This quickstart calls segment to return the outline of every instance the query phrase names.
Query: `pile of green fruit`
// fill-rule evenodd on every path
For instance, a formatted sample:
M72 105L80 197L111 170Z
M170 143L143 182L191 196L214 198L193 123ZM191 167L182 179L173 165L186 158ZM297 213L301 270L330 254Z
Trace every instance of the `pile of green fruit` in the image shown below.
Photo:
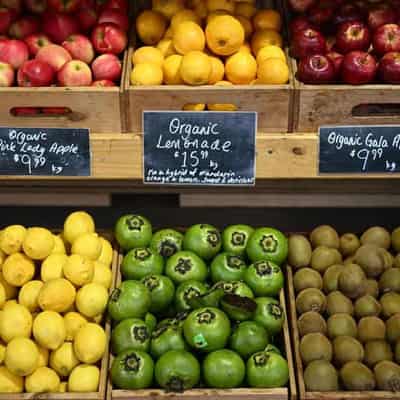
M304 369L304 380L307 391L336 391L340 390L363 391L377 390L400 391L400 228L395 229L392 233L381 227L371 227L359 237L351 233L347 233L340 236L332 227L325 225L314 228L309 239L301 235L292 235L289 239L288 263L296 270L293 280L296 295L297 325L301 340L299 349Z
M277 346L284 319L284 312L277 297L285 282L280 266L286 259L288 250L287 238L280 232L271 228L254 229L245 225L230 226L221 233L212 225L201 224L192 226L184 234L172 229L163 229L153 234L151 223L146 218L136 215L125 215L118 220L115 230L115 237L125 253L121 266L122 283L109 297L108 311L114 323L111 340L114 357L111 368L111 379L114 388L130 390L156 387L178 392L195 387L232 388L243 386L272 388L285 386L289 375L287 362Z

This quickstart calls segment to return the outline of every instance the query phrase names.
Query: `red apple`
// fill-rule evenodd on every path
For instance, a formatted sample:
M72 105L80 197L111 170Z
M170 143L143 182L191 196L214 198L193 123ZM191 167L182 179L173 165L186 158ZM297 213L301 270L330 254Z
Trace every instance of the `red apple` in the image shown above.
M94 60L95 54L91 41L87 37L80 34L75 34L68 37L62 44L62 45L71 55L73 59L84 61L85 63L89 64Z
M373 43L374 49L377 54L382 55L388 52L400 52L400 27L396 24L387 24L380 27L374 32L373 37Z
M34 115L37 115L41 113L41 109L38 107L14 107L13 109L12 107L11 113L15 116L21 116L26 117Z
M121 29L115 25L107 23L108 24L101 24L96 26L93 31L91 36L94 47L98 53L108 53L119 54L124 51L127 45L127 36L125 32Z
M12 16L10 10L6 8L0 8L0 34L4 34L7 33L11 25L12 21Z
M378 75L381 80L386 83L396 84L400 84L400 52L389 52L384 55L380 61L378 69Z
M33 16L26 16L19 19L12 24L9 30L10 37L19 39L23 39L28 36L35 33L39 32L40 26L39 20Z
M116 86L114 82L107 80L96 80L98 81L94 81L91 86L100 87L114 87Z
M316 3L316 0L289 0L289 4L292 10L298 13L303 13L307 11L308 9Z
M51 42L49 38L46 35L38 33L40 34L34 34L27 36L24 40L28 47L29 51L32 56L35 56L40 49L50 44L51 44Z
M292 37L296 32L311 28L311 29L315 29L314 28L309 21L306 16L297 16L291 20L289 26L289 27L291 35Z
M24 2L26 9L32 13L37 14L41 14L45 12L47 8L47 0L25 0Z
M342 54L332 51L331 51L326 54L326 57L332 61L334 65L335 70L335 74L336 76L340 76L341 67L344 57Z
M29 59L29 53L27 45L23 41L19 40L7 40L2 42L0 46L0 61L10 64L15 69L17 69Z
M28 87L33 87L48 86L53 83L55 74L53 69L50 65L45 62L36 59L34 60L30 60L25 62L18 71L17 78L19 86Z
M40 49L36 55L36 59L47 63L57 72L68 62L72 60L70 53L66 49L61 46L54 44L50 44Z
M93 62L92 67L93 75L95 80L105 80L116 81L120 79L122 70L121 61L113 54L104 54L97 57Z
M368 50L370 46L371 42L371 36L368 27L364 23L356 21L351 21L343 23L339 27L336 36L336 42L335 47L342 53L346 53L355 50Z
M13 10L16 16L22 13L22 0L0 0L0 6L3 7Z
M344 3L337 11L336 9L335 14L332 21L334 25L334 26L338 26L345 22L356 21L362 21L364 20L364 16L363 12L360 8L353 4L349 3Z
M78 10L85 9L94 9L96 6L96 1L94 0L80 0L78 6Z
M307 29L300 31L296 32L292 39L292 45L291 49L292 55L296 58L303 58L310 55L317 54L325 54L326 50L326 42L324 38L320 32L316 30L312 29Z
M105 9L100 15L98 20L98 24L107 23L112 23L119 27L124 31L128 31L129 27L129 23L128 16L122 12L117 9Z
M326 42L327 52L332 51L336 44L336 37L334 36L327 36L326 38Z
M90 86L92 83L92 73L90 67L85 63L81 61L77 60L72 60L65 64L63 68L58 72L57 77L58 81L61 86Z
M335 8L334 4L328 0L323 1L325 2L321 2L309 8L307 12L309 22L312 24L319 27L328 23L332 19L334 14Z
M103 9L117 9L126 14L128 14L129 9L129 5L127 0L108 0L104 5Z
M387 24L391 24L396 22L396 12L392 8L388 7L377 7L370 10L368 14L368 25L372 31L376 30L381 26Z
M315 55L308 56L300 60L298 67L297 78L304 83L313 84L320 84L332 82L335 77L335 68L333 63L330 59L323 55L313 54Z
M76 11L79 7L79 0L48 0L49 7L55 11L61 13L72 13Z
M75 14L78 21L83 32L87 32L91 30L97 23L97 21L98 17L96 11L93 9L81 9Z
M51 40L58 44L60 44L69 36L73 34L79 33L80 29L78 22L73 16L67 14L53 13L45 13L43 17L43 31L49 36Z
M352 51L344 56L343 63L342 61L341 76L345 83L354 85L365 84L371 82L374 78L376 74L377 69L377 65L376 61L373 56L366 52L360 51Z
M14 80L14 71L13 67L9 64L1 62L0 63L0 87L9 87L13 86Z

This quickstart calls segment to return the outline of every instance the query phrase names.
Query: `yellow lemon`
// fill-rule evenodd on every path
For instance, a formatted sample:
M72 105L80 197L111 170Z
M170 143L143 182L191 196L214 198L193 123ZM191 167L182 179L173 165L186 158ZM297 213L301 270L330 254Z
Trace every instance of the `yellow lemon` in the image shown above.
M49 256L54 248L55 242L53 235L49 230L41 227L34 227L28 229L24 240L22 246L25 254L29 257L34 260L42 260Z
M1 266L3 263L6 257L6 253L4 253L0 248L0 269L1 271Z
M88 323L81 327L78 331L75 336L74 342L73 342L75 354L80 361L84 363L91 364L95 363L100 360L103 356L106 348L106 335L102 327L94 323Z
M58 278L46 282L40 290L38 297L38 303L41 309L48 311L65 312L74 304L76 293L75 287L67 280L63 278Z
M250 54L246 52L239 52L228 58L226 62L225 68L226 74L227 79L231 82L235 84L248 84L256 78L257 70L257 64L255 58Z
M190 21L185 21L175 28L173 32L173 43L174 47L178 53L183 55L187 54L192 51L203 51L205 47L205 37L204 33L202 29L199 25L194 22Z
M14 299L17 297L18 291L17 287L10 285L4 278L3 273L4 272L0 271L0 284L4 287L6 294L6 298L7 300Z
M82 256L77 254L72 254L68 259L64 267L63 273L66 278L76 286L82 286L92 281L94 274L94 265L93 261L86 258Z
M162 66L162 65L164 61L164 57L162 53L158 48L151 46L144 46L139 48L133 53L132 58L132 62L134 65L142 63L150 63Z
M66 330L64 321L62 316L56 312L52 311L43 311L37 315L34 321L33 326L33 335L37 343L41 346L51 350L54 350L61 346L65 339L66 335Z
M136 30L139 37L142 42L146 45L156 45L160 40L163 36L167 28L167 21L163 15L158 12L151 10L146 10L139 14L136 20Z
M25 255L21 253L14 253L7 257L3 264L2 269L3 277L7 283L13 286L22 286L33 278L35 271L35 265L33 261Z
M264 61L258 65L257 76L257 80L259 84L286 84L289 79L289 69L285 61L281 59L277 58L272 58Z
M258 51L257 56L257 63L260 64L264 61L270 58L279 58L285 62L286 64L286 56L284 52L280 47L272 45L268 45L270 46L263 47Z
M112 280L112 273L111 269L102 263L95 261L94 264L94 274L93 278L92 283L97 283L103 286L108 290L111 286Z
M61 377L65 377L69 376L72 370L79 364L79 360L76 357L74 352L72 342L64 342L59 348L51 352L50 359L50 367L56 371Z
M233 14L235 10L235 1L233 0L207 0L206 3L207 8L209 12L211 12L217 10L224 10L230 13L231 14Z
M26 307L30 312L36 312L39 308L38 299L39 293L43 286L43 282L38 280L34 280L26 283L21 289L18 296L18 302L22 305Z
M30 375L26 377L25 382L25 386L26 392L31 393L49 393L58 392L60 384L60 379L56 372L50 368L44 367L40 367Z
M252 50L254 55L257 56L259 50L264 47L271 45L282 47L283 43L282 37L279 33L274 30L270 29L263 29L255 32L252 37L251 44Z
M206 24L207 25L215 18L219 16L224 16L229 15L227 16L231 15L231 14L224 10L216 10L211 12L207 15Z
M7 298L6 295L6 291L2 284L0 284L0 308L3 307L6 302Z
M204 111L206 106L204 103L197 103L199 104L192 103L188 103L184 105L182 109L184 111Z
M195 12L199 17L199 18L203 19L207 17L208 11L206 4L204 0L192 0L188 2L188 7L194 10Z
M52 254L66 254L66 249L65 244L62 238L58 235L53 235L54 241L54 247L51 253Z
M48 365L49 355L49 351L48 349L41 346L38 346L39 353L38 366L39 367L45 367Z
M159 12L165 16L166 18L170 19L181 10L183 9L185 5L185 1L183 0L152 0L152 9Z
M3 310L5 310L9 305L13 305L18 304L18 301L15 299L11 299L9 300L8 300L4 303L2 311Z
M26 234L26 228L21 225L12 225L5 228L2 232L0 239L0 249L8 255L15 253L20 252L22 248L22 244L25 238Z
M23 337L18 337L13 339L7 344L4 361L6 366L11 373L21 376L26 376L32 373L37 367L39 356L39 352L37 347L35 343L31 340L27 338Z
M28 338L31 336L32 328L32 316L28 309L24 306L16 303L11 303L4 307L2 312L0 316L0 335L3 341L7 343L13 339L17 337L24 337Z
M165 32L163 38L164 39L171 39L172 41L173 35L173 31L171 27L169 27Z
M239 49L238 52L239 52L243 51L251 54L252 52L251 48L249 44L250 43L245 42Z
M209 84L212 85L220 81L224 78L225 70L224 64L223 63L219 58L212 56L210 56L211 66L211 73L209 77Z
M6 346L2 343L0 343L0 364L3 364L4 362Z
M22 393L24 389L24 378L15 374L11 373L5 366L0 366L0 393Z
M183 57L182 55L175 54L166 58L164 62L163 67L164 83L168 85L176 85L184 83L180 75L180 68Z
M68 388L69 392L94 392L98 391L100 376L100 371L98 367L90 365L81 364L74 368L69 377L68 382Z
M65 340L68 341L73 341L77 332L78 332L81 327L82 327L89 322L79 313L72 311L70 312L69 312L64 315L64 319L66 330L66 336Z
M68 256L65 254L52 254L46 258L42 263L41 268L41 278L43 282L46 282L53 279L62 278L63 276L63 270L64 266L68 259Z
M132 85L137 86L144 86L161 85L163 81L163 73L162 69L159 65L148 63L143 63L135 66L131 72L130 81Z
M103 314L99 314L101 315L98 315L90 319L89 322L93 322L99 325L103 324L102 323L103 318Z
M253 27L251 22L250 19L247 18L239 15L235 15L235 17L241 24L244 30L245 34L245 38L247 39L252 35L253 31Z
M108 292L106 288L102 285L98 283L89 283L78 290L76 297L76 306L79 312L85 316L90 318L95 316L100 315L105 311L107 305L108 299Z
M97 233L91 233L87 234L84 234L78 237L74 242L71 249L71 254L78 254L87 258L93 261L97 260L100 257L102 248L102 243Z
M279 12L273 9L263 9L257 11L253 18L253 25L256 30L267 29L272 29L279 32L282 26L282 20L281 16Z
M207 44L212 52L218 55L227 56L235 53L245 41L245 32L240 22L234 17L226 15L227 16L219 16L214 18L208 23L205 31L206 35Z
M160 40L160 41L157 45L157 50L158 48L161 52L164 58L166 58L171 55L176 54L176 51L173 45L173 43L172 38L164 38Z
M101 253L97 260L99 262L107 266L111 266L113 259L113 249L111 243L106 239L102 237L100 237L100 238L102 245Z
M238 15L242 16L246 18L250 19L254 16L257 11L257 9L255 5L251 3L243 2L236 2L235 7L235 14Z
M170 25L173 31L182 23L187 21L191 21L199 25L201 24L201 20L197 14L193 10L189 9L182 9L172 17Z
M68 382L60 382L59 388L58 391L60 393L66 393L68 390Z
M66 219L64 223L63 237L68 243L72 244L76 238L83 234L88 233L95 233L95 226L93 218L87 213L83 211L78 211L70 214Z
M208 83L211 72L211 64L210 57L204 53L197 51L192 51L185 55L182 60L180 68L180 73L183 80L187 84L195 86L200 85L204 85Z

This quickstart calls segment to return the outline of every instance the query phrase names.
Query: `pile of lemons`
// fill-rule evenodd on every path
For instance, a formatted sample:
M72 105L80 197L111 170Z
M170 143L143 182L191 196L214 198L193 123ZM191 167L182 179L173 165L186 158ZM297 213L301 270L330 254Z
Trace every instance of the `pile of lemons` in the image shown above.
M286 84L289 79L289 70L285 53L282 49L283 41L281 34L282 21L280 13L273 9L256 9L255 0L240 1L230 0L152 0L152 10L144 10L136 18L136 30L138 38L143 45L134 52L132 57L133 69L131 73L131 85L176 85L185 84L194 86L205 85L216 85L221 86L255 84Z
M112 282L112 274L111 269L113 250L109 241L95 233L95 225L91 216L84 212L74 212L65 219L63 233L56 235L42 227L26 228L20 225L10 225L0 232L0 393L40 392L90 392L98 390L100 374L99 363L105 353L107 340L105 332L101 324L108 298L108 291Z

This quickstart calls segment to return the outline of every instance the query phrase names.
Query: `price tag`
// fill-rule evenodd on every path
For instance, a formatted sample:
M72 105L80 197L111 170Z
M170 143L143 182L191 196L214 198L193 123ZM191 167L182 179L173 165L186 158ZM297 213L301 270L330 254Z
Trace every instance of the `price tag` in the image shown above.
M90 151L89 134L89 129L27 128L22 128L0 127L0 175L45 176L90 176L91 155Z
M319 174L325 174L334 173L338 174L345 173L359 173L363 174L374 173L400 173L400 126L333 126L331 127L320 127L319 132Z
M144 112L144 183L149 184L184 185L255 185L255 141L257 116L255 112Z

